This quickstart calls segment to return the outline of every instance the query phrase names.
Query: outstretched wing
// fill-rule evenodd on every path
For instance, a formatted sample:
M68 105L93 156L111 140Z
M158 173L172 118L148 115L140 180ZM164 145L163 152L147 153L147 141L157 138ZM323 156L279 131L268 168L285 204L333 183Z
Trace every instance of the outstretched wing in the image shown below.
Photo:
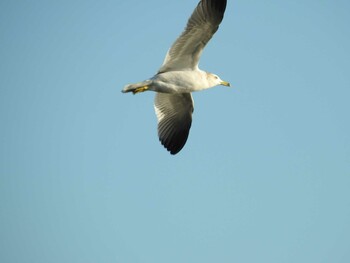
M168 71L188 69L195 70L198 66L198 62L203 49L208 42L217 30L223 18L226 7L227 0L201 0L192 14L187 23L185 30L170 48L160 69L159 68L159 73Z
M159 139L162 144L171 154L175 154L179 152L184 146L187 140L192 121L192 114L194 109L192 96L190 93L168 94L170 93L157 93L155 99L154 106L156 114L158 121L158 133Z

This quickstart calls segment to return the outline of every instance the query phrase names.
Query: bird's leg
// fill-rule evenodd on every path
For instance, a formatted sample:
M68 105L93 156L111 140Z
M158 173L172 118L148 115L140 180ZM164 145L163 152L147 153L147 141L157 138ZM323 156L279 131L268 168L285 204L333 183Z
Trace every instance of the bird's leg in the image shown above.
M133 94L135 94L146 91L146 89L147 91L149 87L147 85L145 86L139 87L133 90L132 89Z

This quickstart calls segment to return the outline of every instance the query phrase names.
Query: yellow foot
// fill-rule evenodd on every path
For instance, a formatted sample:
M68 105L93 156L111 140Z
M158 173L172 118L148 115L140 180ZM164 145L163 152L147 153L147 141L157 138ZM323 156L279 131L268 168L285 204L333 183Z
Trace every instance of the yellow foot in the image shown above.
M133 93L134 94L135 94L146 91L147 89L148 91L148 86L144 86L140 87L132 91Z

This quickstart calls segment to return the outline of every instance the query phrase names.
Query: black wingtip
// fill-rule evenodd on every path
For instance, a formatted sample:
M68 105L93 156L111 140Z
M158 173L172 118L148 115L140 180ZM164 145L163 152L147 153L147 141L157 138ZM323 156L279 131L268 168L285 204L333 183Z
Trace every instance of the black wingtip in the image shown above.
M189 128L188 130L184 130L181 132L175 134L167 138L162 140L160 137L160 140L161 144L169 151L171 155L175 155L181 151L185 145L187 141L189 134Z
M222 21L222 19L224 16L225 11L226 9L227 1L225 0L202 0L203 4L205 4L210 7L211 10L215 13L216 13L216 17L220 17Z
M221 13L224 13L226 8L227 2L227 0L211 0L212 7Z

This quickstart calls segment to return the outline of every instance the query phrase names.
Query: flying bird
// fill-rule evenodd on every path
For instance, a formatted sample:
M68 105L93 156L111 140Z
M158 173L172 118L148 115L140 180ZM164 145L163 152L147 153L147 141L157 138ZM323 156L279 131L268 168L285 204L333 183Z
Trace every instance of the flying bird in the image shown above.
M149 79L138 83L126 85L122 91L124 93L131 92L135 94L147 91L152 91L156 92L154 106L158 122L158 133L159 139L163 146L172 154L177 154L184 146L187 140L192 121L192 115L194 108L193 100L191 92L203 90L219 85L230 86L230 83L222 80L219 76L199 69L198 65L201 54L204 48L217 30L223 18L226 7L227 0L201 0L190 17L184 30L168 51L166 55L163 63L156 75Z

